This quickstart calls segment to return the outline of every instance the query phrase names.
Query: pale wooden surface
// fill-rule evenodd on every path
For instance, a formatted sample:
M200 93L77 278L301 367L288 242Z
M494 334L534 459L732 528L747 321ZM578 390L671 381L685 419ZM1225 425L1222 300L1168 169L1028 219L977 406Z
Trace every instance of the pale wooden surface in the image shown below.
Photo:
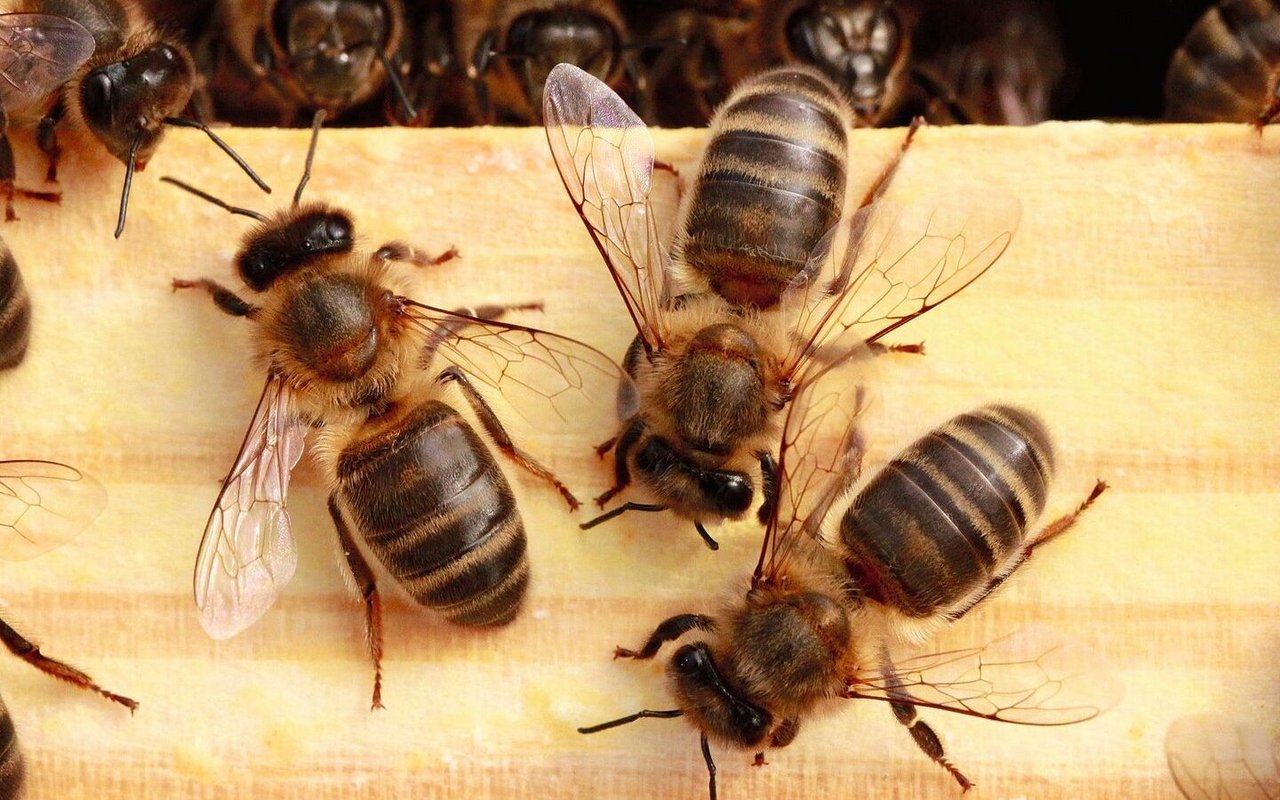
M525 617L496 634L454 630L394 598L387 613L386 711L370 713L360 607L345 594L317 471L304 460L291 493L301 564L283 599L254 629L226 643L210 642L196 622L189 581L194 550L221 477L231 463L262 383L246 354L249 326L167 286L173 275L232 278L228 259L247 223L157 182L161 174L178 174L236 203L266 210L287 201L304 152L305 132L228 131L229 140L277 187L271 199L260 195L198 136L177 131L137 182L125 239L110 240L121 168L111 160L66 158L61 209L25 203L4 231L36 301L36 327L27 364L0 379L0 456L58 458L95 472L111 491L110 508L85 535L54 553L0 570L4 614L58 654L143 703L136 716L50 681L14 659L0 659L0 687L16 718L29 761L31 798L142 798L705 797L705 778L695 732L680 721L649 721L587 738L572 729L642 708L670 707L658 667L609 660L614 644L637 644L657 621L676 611L708 610L754 563L755 530L720 530L721 553L707 552L686 525L650 515L581 533L552 492L518 476L536 578ZM899 332L898 341L927 340L928 358L893 358L881 372L888 416L873 438L877 462L947 416L988 400L1018 401L1041 411L1058 435L1064 468L1050 506L1065 510L1100 476L1114 487L1078 528L1031 563L1015 583L954 632L971 643L1033 623L1050 624L1091 642L1117 666L1128 690L1122 705L1093 723L1043 730L929 714L981 798L1176 797L1161 747L1170 720L1213 708L1260 722L1274 736L1280 723L1280 519L1277 354L1280 350L1280 135L1239 126L1147 128L1080 123L1021 129L926 129L903 165L900 197L933 183L998 188L1023 199L1023 221L1007 257L963 296ZM554 175L541 130L325 132L309 194L351 207L369 244L400 237L433 249L457 243L465 259L433 276L440 305L537 298L548 303L543 323L620 355L632 333L616 293ZM882 705L863 703L810 723L794 745L753 770L748 755L719 751L721 797L957 797L957 786L919 753ZM587 449L604 431L524 438L586 496L609 482ZM860 131L852 141L867 178L898 143L901 131ZM696 130L661 135L658 155L686 167L704 139ZM32 182L43 170L22 160L19 182Z

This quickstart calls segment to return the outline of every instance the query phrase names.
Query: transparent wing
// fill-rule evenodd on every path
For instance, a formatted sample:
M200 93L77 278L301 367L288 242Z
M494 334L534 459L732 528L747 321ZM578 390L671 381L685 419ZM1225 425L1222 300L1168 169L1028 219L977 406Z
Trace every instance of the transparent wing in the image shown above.
M981 647L941 652L894 662L892 670L875 669L850 677L847 696L899 702L1018 724L1052 726L1087 721L1119 703L1124 691L1117 677L1095 653L1047 628L1027 628Z
M269 377L237 458L216 500L197 554L194 573L194 593L202 625L212 638L227 639L253 624L272 605L280 589L294 576L297 560L286 503L289 478L303 451L306 427L295 412L293 394L279 377Z
M1172 723L1166 735L1165 747L1171 773L1182 794L1191 800L1275 800L1280 797L1280 740L1268 737L1261 726L1239 722L1218 714L1199 714L1180 718Z
M649 200L655 147L645 125L615 92L593 76L570 64L559 64L548 75L544 95L544 118L549 147L568 193L608 267L638 331L651 352L662 346L661 313L668 300L664 274L666 260Z
M0 14L0 97L10 112L36 102L66 82L76 70L88 60L95 50L95 39L83 26L71 19L50 14L28 13Z
M766 530L755 578L767 580L784 573L788 559L800 543L808 539L821 539L822 524L835 504L859 481L865 442L858 426L870 403L870 351L863 347L854 350L817 380L802 386L788 407L778 454L778 474L777 501L765 522Z
M55 548L69 541L89 526L107 505L106 491L94 478L70 466L56 462L36 460L0 461L0 557L10 560L26 560Z
M848 238L842 259L822 258L800 274L782 298L796 316L795 334L783 371L796 386L811 380L849 351L879 338L949 299L983 274L1007 249L1020 218L1020 202L1014 197L984 197L980 205L967 195L920 202L903 209L881 200L858 211L847 226Z
M638 397L628 373L605 354L583 342L531 327L470 316L433 307L403 297L398 299L409 322L425 332L427 340L423 358L424 366L440 358L463 370L471 380L493 387L515 412L536 427L571 425L574 429L595 431L614 428L620 418L628 418L636 409L618 405L618 396Z

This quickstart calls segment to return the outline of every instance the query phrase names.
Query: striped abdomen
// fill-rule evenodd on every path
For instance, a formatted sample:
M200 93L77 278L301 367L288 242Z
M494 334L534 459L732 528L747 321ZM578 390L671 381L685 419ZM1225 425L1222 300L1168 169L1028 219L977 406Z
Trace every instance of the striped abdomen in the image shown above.
M27 349L30 332L31 306L29 297L16 262L8 248L0 241L0 369L14 367L22 361Z
M840 533L850 573L869 597L911 616L924 617L947 611L989 584L1021 550L1028 530L1043 510L1053 470L1052 446L1043 424L1027 411L1005 406L990 406L956 417L914 443L871 480L841 520Z
M370 550L410 595L425 606L436 609L454 623L479 626L509 623L519 610L527 586L529 571L524 527L509 484L487 447L458 412L438 401L428 401L409 413L398 424L344 450L338 461L338 494Z
M737 305L773 306L784 288L814 255L825 234L838 223L843 208L846 174L848 105L833 84L813 68L787 67L766 71L740 85L711 122L712 136L684 210L682 229L672 258L689 266L709 282L713 290Z
M21 796L25 777L24 763L17 739L14 724L5 705L0 700L0 800L13 800Z
M1274 98L1276 77L1280 67L1280 7L1275 0L1225 0L1208 10L1194 26L1172 59L1165 82L1166 118L1184 121L1254 121Z

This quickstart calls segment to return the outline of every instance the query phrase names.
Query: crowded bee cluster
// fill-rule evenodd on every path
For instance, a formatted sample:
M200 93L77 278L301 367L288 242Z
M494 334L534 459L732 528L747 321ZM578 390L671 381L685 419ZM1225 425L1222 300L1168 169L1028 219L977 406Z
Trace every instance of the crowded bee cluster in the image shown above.
M661 619L633 618L612 658L633 663L666 658L659 708L598 708L562 729L595 753L613 746L619 767L637 737L668 760L694 740L706 779L680 774L685 795L745 796L717 774L717 758L764 767L841 706L884 709L957 795L984 780L945 741L948 718L1048 728L1088 722L1117 706L1123 691L1087 625L991 630L971 625L1013 582L1055 556L1065 535L1118 536L1093 523L1127 466L1080 481L1070 446L1072 424L1000 395L953 408L900 443L883 438L884 420L924 419L909 396L883 390L903 371L936 369L915 321L958 295L981 293L1029 224L1025 202L973 175L899 191L938 124L1028 125L1059 117L1080 76L1058 6L1029 0L1003 0L984 8L948 0L665 0L661 2L226 0L193 4L118 0L0 2L0 182L9 230L52 224L69 180L62 163L113 175L112 216L75 235L121 249L157 230L157 214L129 217L130 197L178 210L159 221L174 228L221 224L219 253L168 252L154 296L179 318L214 310L219 340L191 344L252 364L259 396L221 475L206 477L208 518L188 518L191 594L181 614L207 633L209 658L243 658L245 631L288 613L309 542L329 537L364 620L346 641L308 638L325 663L361 660L360 718L416 703L420 725L455 699L447 691L399 680L385 668L414 626L396 619L412 608L455 653L502 647L500 633L547 614L532 594L571 568L539 558L539 538L567 531L587 550L644 530L650 549L677 552L690 576L717 560L736 583L674 598ZM577 264L519 263L508 269L522 280L452 303L432 293L507 244L505 237L459 245L419 198L404 203L403 224L324 197L334 183L311 180L353 146L368 126L535 125L538 155L519 170L559 177L536 201L581 220L563 245L578 252ZM1265 0L1224 0L1206 8L1167 57L1166 119L1221 122L1263 155L1267 124L1280 114L1280 8ZM125 494L60 452L11 452L1 447L0 558L27 560L74 540ZM41 250L0 248L0 390L47 358L32 324L70 311L40 297ZM41 648L1 618L0 639L17 658L91 696L120 742L139 718L171 701L119 677L104 683ZM1169 730L1171 779L1187 794L1280 789L1274 768L1233 779L1214 767L1239 759L1187 721ZM586 263L623 303L599 314L616 336L604 342L559 326L557 315L584 298L537 295L539 274ZM0 800L22 796L31 772L74 769L48 758L24 767L19 727L0 704ZM263 161L243 126L309 126L295 153ZM211 157L199 166L164 157L167 129L188 127ZM610 657L573 642L524 638L524 647L574 661ZM693 157L669 158L657 128L690 125ZM492 131L485 159L513 159L524 131ZM514 706L541 692L509 677L486 701ZM655 728L599 733L645 719L682 718L695 739ZM602 560L603 581L648 580L650 569ZM218 783L223 767L188 755L177 769ZM860 128L893 127L873 158L860 150ZM317 714L345 715L346 699L319 696ZM946 649L931 643L958 630L972 640ZM27 383L5 403L41 404ZM94 449L68 443L68 451L96 464ZM230 175L214 189L191 176ZM77 439L74 419L52 441ZM185 689L205 693L193 667Z

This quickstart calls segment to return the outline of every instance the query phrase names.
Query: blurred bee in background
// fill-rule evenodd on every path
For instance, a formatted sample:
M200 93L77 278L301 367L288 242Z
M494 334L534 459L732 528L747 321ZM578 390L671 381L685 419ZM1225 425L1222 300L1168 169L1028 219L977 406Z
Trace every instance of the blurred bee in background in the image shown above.
M542 120L542 91L550 70L558 63L571 63L620 91L632 91L640 80L639 49L631 43L628 24L616 0L490 0L467 4L466 13L456 13L456 52L467 60L466 75L472 89L468 102L473 120L482 124L506 123L537 124Z
M1280 5L1273 0L1222 0L1207 11L1192 28L1170 62L1164 85L1165 118L1176 121L1210 122L1217 121L1247 121L1262 126L1280 117Z
M606 356L580 342L494 318L504 312L537 304L449 312L418 303L400 293L389 261L435 266L457 255L453 249L433 259L402 243L389 243L370 254L357 253L352 214L324 203L299 203L310 169L323 112L318 112L305 168L291 207L268 217L228 205L175 180L167 179L233 212L252 216L261 223L245 237L235 258L236 271L255 296L250 302L211 280L174 280L174 288L205 288L222 311L255 322L257 355L268 371L266 385L241 449L216 501L197 554L193 587L202 625L213 638L229 638L252 624L267 610L294 573L297 561L287 510L288 476L301 455L307 427L318 428L320 441L315 450L330 486L328 507L353 576L365 602L368 641L375 671L372 707L381 707L381 598L362 543L413 599L457 624L480 627L505 625L519 612L529 578L525 529L511 489L490 451L467 420L441 398L446 385L456 386L490 440L517 465L555 487L573 510L579 502L552 472L516 445L478 384L496 390L519 416L538 420L545 431L569 419L581 424L613 418L609 394L626 373Z
M1232 720L1219 714L1197 714L1180 718L1171 724L1165 738L1165 747L1171 773L1180 791L1190 800L1217 800L1224 797L1233 800L1273 800L1280 796L1280 740L1268 736L1261 726Z
M404 86L414 69L412 36L418 17L417 3L411 15L401 0L219 0L212 29L201 40L198 49L201 71L205 74L211 98L200 98L201 113L239 123L294 125L299 113L323 109L330 118L339 117L369 101L382 98L389 90L397 107L394 119L414 120L418 113ZM423 2L421 12L427 15L433 5Z
M867 347L885 349L881 337L954 295L986 271L1006 249L1018 220L1017 202L989 196L980 208L942 206L879 214L876 199L899 162L890 163L847 221L844 253L837 259L833 243L842 231L849 111L840 92L813 68L779 68L741 84L717 117L693 187L683 196L672 258L668 261L649 200L654 151L646 126L609 87L575 67L561 64L548 79L544 108L549 144L567 190L622 295L638 335L623 361L639 390L635 413L624 419L620 433L597 448L601 455L614 450L615 485L596 499L602 507L635 479L657 502L628 502L585 524L587 528L625 512L671 510L691 520L707 545L716 548L703 522L742 518L755 501L752 471L757 463L766 486L774 480L778 414L812 377L833 363L856 364Z
M8 79L0 84L0 133L6 131L9 123L36 123L37 143L48 159L46 180L54 183L61 149L56 136L57 125L68 115L76 125L86 128L126 169L115 235L123 233L133 173L144 168L162 139L165 126L200 128L266 191L270 190L242 160L202 123L178 117L192 96L195 74L191 56L182 42L164 35L151 25L136 2L129 0L92 0L75 4L56 0L24 0L3 6L9 13L0 16L0 67ZM12 205L14 169L8 136L0 136L0 184L6 193L6 219L15 219ZM54 192L43 199L59 199Z
M31 303L18 265L6 243L0 240L0 369L14 368L23 360L29 343L31 319Z
M709 741L756 753L755 764L764 764L764 749L790 745L807 717L836 700L864 698L885 701L920 749L967 790L974 784L948 760L938 735L916 712L920 707L1027 725L1061 725L1089 720L1118 701L1118 684L1086 655L1049 630L1032 629L977 647L900 659L890 649L898 643L918 644L928 634L963 616L997 589L1038 548L1065 532L1106 487L1101 481L1081 506L1032 535L1029 530L1044 508L1053 469L1052 447L1041 422L1029 413L1009 406L988 406L952 419L912 445L868 482L840 518L834 544L823 546L824 522L859 478L864 442L853 417L863 408L862 385L847 383L834 367L835 381L816 378L789 408L779 446L779 479L758 562L745 595L716 615L680 614L661 623L638 651L618 647L614 657L653 659L664 645L697 631L700 639L679 645L665 670L677 708L645 711L579 730L590 734L648 717L687 717L699 731L713 800L717 789Z

